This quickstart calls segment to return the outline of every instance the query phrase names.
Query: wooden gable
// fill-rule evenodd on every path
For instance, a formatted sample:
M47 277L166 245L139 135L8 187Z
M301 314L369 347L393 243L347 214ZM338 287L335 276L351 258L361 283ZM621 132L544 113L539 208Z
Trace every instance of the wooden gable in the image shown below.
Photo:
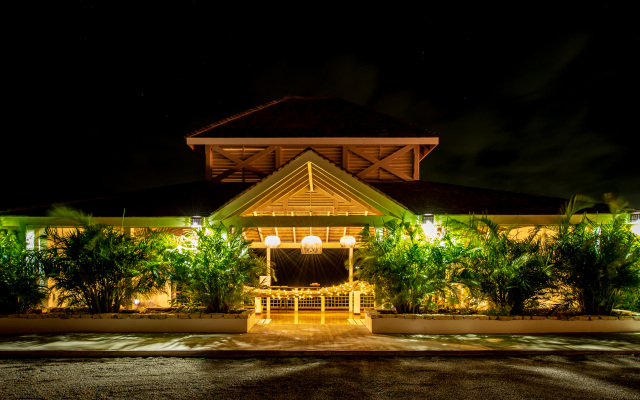
M264 238L270 235L279 236L285 247L298 245L303 237L311 234L320 237L325 245L332 247L339 247L340 238L345 235L358 236L363 226L368 225L372 228L383 225L386 220L401 218L410 213L404 207L349 173L339 168L313 151L308 150L274 173L246 191L213 214L209 219L242 228L246 238L254 242L254 247L263 246Z

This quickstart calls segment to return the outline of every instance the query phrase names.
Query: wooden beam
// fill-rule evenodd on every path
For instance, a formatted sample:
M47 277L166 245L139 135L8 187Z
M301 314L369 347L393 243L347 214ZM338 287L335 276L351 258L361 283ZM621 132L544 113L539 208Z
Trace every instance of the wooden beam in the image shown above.
M213 178L212 161L212 150L210 145L206 145L208 146L205 146L205 156L206 164L205 179L208 180L212 180Z
M250 171L260 176L264 176L268 174L250 165L254 162L264 157L274 151L275 151L275 146L270 146L244 160L241 159L230 153L226 150L219 146L211 146L213 150L230 160L236 163L233 167L215 177L214 180L221 180L234 173L243 169Z
M323 145L353 145L360 146L383 145L399 145L414 144L425 145L429 144L436 145L440 142L438 137L425 136L427 137L388 137L384 138L380 137L297 137L293 138L289 137L255 137L241 138L233 137L225 138L215 137L207 138L191 137L186 140L188 145L246 145L259 146L276 145L293 146L298 145L302 147L318 146Z
M282 146L275 146L275 160L274 165L275 163L275 169L277 170L282 164L281 154Z
M366 168L357 174L359 177L363 178L368 174L373 171L380 168L384 169L396 176L405 180L412 180L414 178L398 170L390 165L390 162L403 155L409 151L413 150L413 146L409 145L406 145L383 159L378 159L365 153L359 149L352 146L349 146L350 151L359 156L372 163L372 165Z
M336 226L340 227L349 226L357 226L361 227L365 224L372 226L383 226L385 222L398 219L394 217L382 216L351 216L278 216L274 217L270 216L240 217L230 218L223 221L226 225L235 225L245 227L272 227L276 226L281 227L319 227Z
M413 145L413 179L415 180L419 180L420 168L419 164L420 162L419 151L420 153L420 146L418 145Z
M345 170L349 170L349 150L347 145L343 145L342 148L342 166Z
M311 162L307 162L308 176L310 191L313 192L314 190L313 181L312 166Z

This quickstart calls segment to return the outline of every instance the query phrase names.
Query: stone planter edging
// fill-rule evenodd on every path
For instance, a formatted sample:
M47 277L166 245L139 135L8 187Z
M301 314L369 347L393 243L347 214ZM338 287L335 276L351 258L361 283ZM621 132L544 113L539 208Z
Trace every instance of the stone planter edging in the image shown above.
M470 315L420 314L382 314L374 310L366 310L365 323L367 327L372 333L425 334L495 334L556 333L585 333L608 332L640 332L640 316L578 316L565 318L537 316L504 316Z
M246 310L238 314L204 313L182 314L138 314L118 313L96 314L22 314L0 315L0 334L45 333L65 332L120 333L128 332L133 333L153 332L178 333L246 333L255 325L256 319L254 310Z

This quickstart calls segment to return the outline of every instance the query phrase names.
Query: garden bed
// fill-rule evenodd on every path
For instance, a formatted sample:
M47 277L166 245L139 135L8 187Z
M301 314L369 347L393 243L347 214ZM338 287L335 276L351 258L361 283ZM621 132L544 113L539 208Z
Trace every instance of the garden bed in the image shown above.
M373 333L420 334L509 334L542 333L583 333L606 332L640 332L640 316L608 316L586 315L566 317L544 316L504 316L470 315L422 314L395 314L381 313L375 310L366 310L366 326Z
M63 332L67 333L76 332L107 333L139 332L192 333L246 333L252 328L256 321L254 310L246 310L239 313L222 314L218 313L115 313L99 314L77 313L53 313L0 315L0 334L9 334Z

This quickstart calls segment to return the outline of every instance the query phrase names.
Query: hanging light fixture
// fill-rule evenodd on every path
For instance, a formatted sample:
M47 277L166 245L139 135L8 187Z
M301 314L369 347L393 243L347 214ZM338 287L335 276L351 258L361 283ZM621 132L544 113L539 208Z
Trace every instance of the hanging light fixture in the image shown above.
M317 236L307 236L302 239L301 246L301 254L322 254L322 243L321 239Z
M269 248L276 248L280 246L281 241L279 237L277 236L267 236L264 241L266 247Z
M344 236L340 239L340 243L341 247L346 248L351 248L355 247L356 240L355 239L353 236Z

